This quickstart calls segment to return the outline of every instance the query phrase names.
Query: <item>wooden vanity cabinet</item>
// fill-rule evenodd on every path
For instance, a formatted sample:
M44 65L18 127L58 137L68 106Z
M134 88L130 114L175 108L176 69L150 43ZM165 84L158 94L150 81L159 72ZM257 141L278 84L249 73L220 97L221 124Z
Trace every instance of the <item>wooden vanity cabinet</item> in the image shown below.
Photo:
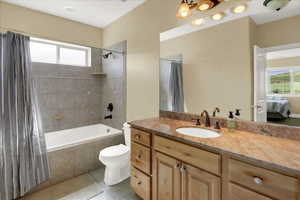
M234 159L230 159L229 164L229 178L231 182L236 183L250 189L262 194L278 199L287 200L287 199L292 200L298 200L299 192L299 182L296 178L288 176L269 170L259 167L248 164Z
M151 146L151 134L144 131L139 130L135 129L133 129L131 135L131 139L132 141L143 145L149 147Z
M178 142L173 140L158 136L154 136L153 143L153 148L158 151L164 153L182 161L193 165L212 173L218 175L220 175L221 171L221 158L219 154L209 152L189 145Z
M151 152L151 137L150 133L149 133L135 129L132 129L131 142L131 178L130 183L131 181L131 187L135 192L138 196L144 200L151 200L151 163L152 159Z
M180 161L165 155L154 150L153 155L153 182L152 180L153 186L153 200L180 200L181 198L181 174L180 169L181 165Z
M131 185L134 191L144 200L300 200L300 196L299 192L300 186L298 177L284 174L280 172L267 169L255 163L251 164L232 157L226 154L220 154L212 152L170 139L145 132L140 130L132 129L133 137L132 136L131 157L132 170L131 173Z
M138 169L144 172L145 173L150 175L151 165L151 152L150 148L144 146L136 143L134 142L132 142L131 147L131 164Z
M181 200L220 200L221 196L221 187L220 189L221 183L220 178L216 176L201 170L201 169L192 166L188 164L182 163L182 169L183 167L182 176L181 186L182 192L182 196Z
M136 192L136 194L145 200L150 200L151 198L151 189L150 191L151 185L151 177L143 173L136 168L132 166L131 171L131 185L132 189Z
M190 165L166 155L159 152L155 151L153 157L153 200L220 200L220 178L216 176L203 171Z

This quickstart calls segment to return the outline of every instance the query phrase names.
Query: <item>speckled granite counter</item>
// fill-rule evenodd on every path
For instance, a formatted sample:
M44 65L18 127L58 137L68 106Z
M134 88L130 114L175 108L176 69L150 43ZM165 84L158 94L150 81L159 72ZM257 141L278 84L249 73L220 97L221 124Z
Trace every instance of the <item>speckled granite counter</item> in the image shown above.
M247 161L256 162L261 165L262 165L297 175L300 175L300 141L279 138L250 133L249 132L241 131L228 132L227 129L220 129L221 136L217 138L209 139L187 136L176 132L176 129L180 127L192 126L196 125L192 122L177 120L166 118L152 118L154 119L149 119L129 122L132 127L142 130L188 144L219 153L226 153L234 157Z

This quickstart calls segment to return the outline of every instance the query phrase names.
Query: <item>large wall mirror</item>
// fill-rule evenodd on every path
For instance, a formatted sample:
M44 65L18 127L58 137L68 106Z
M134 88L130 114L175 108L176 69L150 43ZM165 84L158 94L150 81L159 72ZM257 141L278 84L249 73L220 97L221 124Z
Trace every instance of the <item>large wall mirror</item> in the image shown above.
M216 107L221 109L217 116L227 118L231 110L234 114L238 109L241 113L235 118L243 120L253 120L259 122L267 122L300 127L300 16L296 15L287 18L283 17L269 22L259 23L255 17L246 16L205 27L185 33L175 34L176 29L161 33L160 52L160 109L168 111L185 112L199 114L205 109L212 114ZM269 15L267 9L265 18ZM277 15L283 14L277 11ZM273 10L270 15L274 15Z

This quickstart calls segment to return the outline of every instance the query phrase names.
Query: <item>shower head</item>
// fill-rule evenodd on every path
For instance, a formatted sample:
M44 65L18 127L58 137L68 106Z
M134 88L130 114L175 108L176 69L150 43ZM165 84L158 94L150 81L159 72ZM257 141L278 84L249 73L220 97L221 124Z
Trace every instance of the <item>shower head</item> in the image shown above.
M108 57L112 55L112 52L108 52L110 53L107 53L101 56L105 59L110 58Z

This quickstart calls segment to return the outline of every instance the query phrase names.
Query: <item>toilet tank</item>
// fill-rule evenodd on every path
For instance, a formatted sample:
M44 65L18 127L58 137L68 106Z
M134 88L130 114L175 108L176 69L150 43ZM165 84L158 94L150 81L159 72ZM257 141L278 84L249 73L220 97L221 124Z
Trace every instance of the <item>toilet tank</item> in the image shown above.
M129 147L130 147L131 141L131 128L129 127L131 127L127 122L123 124L123 128L125 140L125 145Z

